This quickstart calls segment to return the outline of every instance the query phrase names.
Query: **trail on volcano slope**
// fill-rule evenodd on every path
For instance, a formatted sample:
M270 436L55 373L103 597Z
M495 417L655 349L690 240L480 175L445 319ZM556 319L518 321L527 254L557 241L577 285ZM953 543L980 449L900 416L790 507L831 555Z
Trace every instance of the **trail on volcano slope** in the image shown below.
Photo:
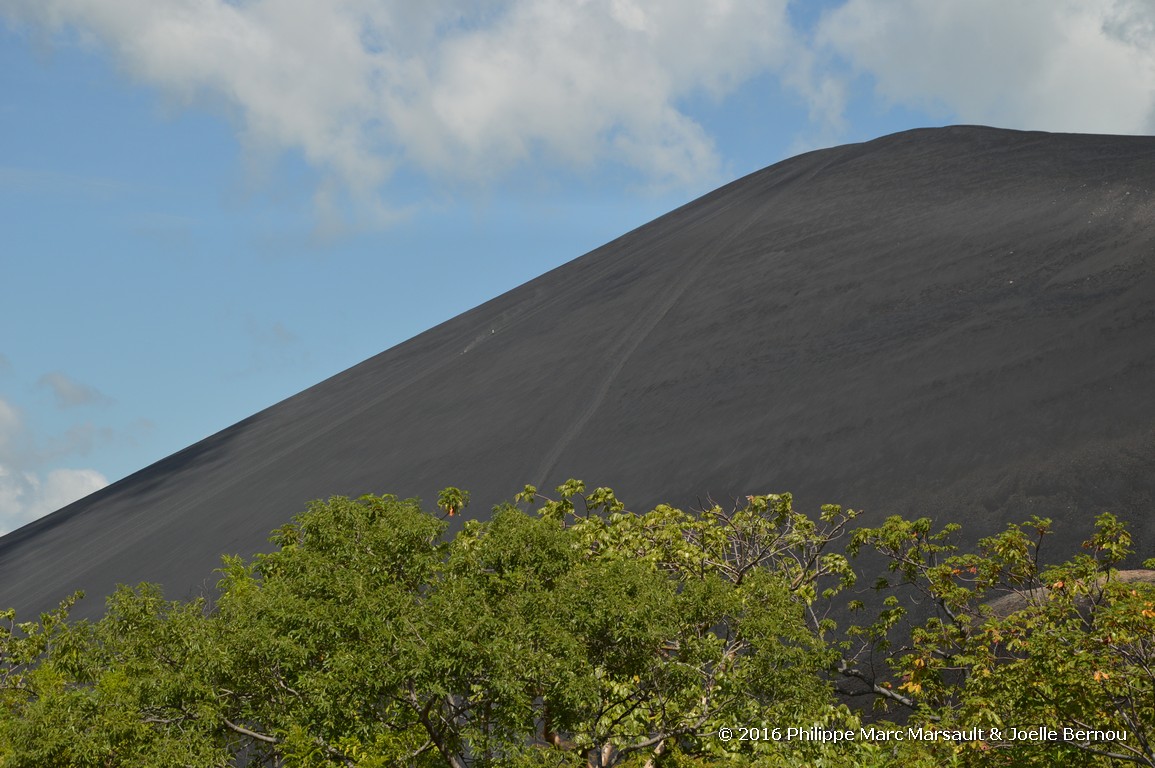
M613 362L602 377L584 408L565 430L543 460L535 476L535 487L544 487L564 451L582 431L605 400L613 384L635 351L665 317L711 262L754 224L777 200L777 194L771 194L769 199L761 204L738 225L733 227L687 269L679 280L662 293L655 303L642 312L606 356ZM774 192L789 182L808 181L829 167L845 160L846 151L830 158L820 166L808 171L803 168L783 174L770 188ZM726 210L724 207L698 226L701 227ZM858 151L851 146L850 151Z

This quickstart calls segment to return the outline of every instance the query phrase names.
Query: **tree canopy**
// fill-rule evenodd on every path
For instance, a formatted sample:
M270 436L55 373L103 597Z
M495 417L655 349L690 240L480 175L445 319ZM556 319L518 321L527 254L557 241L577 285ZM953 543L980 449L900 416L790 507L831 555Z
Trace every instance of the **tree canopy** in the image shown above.
M215 598L169 602L156 584L118 588L99 622L72 622L66 616L77 596L33 622L0 615L0 766L447 766L462 768L891 765L1155 765L1155 588L1116 570L1130 553L1130 535L1114 517L1103 515L1081 554L1050 567L1040 555L1052 523L1036 518L962 551L956 526L893 517L876 528L853 528L858 513L831 505L812 517L794 510L790 494L749 496L740 503L687 512L666 505L635 515L610 490L568 481L549 499L531 487L450 537L445 517L462 515L470 497L457 487L442 491L434 514L410 500L385 495L317 502L272 535L273 550L249 560L225 557ZM858 585L854 558L865 551L882 556L890 572L868 588Z

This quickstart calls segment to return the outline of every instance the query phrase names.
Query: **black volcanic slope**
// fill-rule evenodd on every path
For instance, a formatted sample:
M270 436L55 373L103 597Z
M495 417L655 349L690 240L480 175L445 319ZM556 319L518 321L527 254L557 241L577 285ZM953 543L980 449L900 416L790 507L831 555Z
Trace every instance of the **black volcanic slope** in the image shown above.
M116 582L159 581L172 598L185 597L212 583L220 554L265 551L268 533L314 498L385 491L432 500L438 488L455 484L473 491L477 516L528 482L548 488L571 476L614 486L636 509L661 500L692 506L698 497L792 490L803 508L830 501L866 509L871 521L894 511L961 520L976 535L1035 513L1063 519L1056 555L1086 536L1092 516L1108 508L1132 520L1142 557L1155 556L1155 138L1060 135L960 127L906 132L867 143L808 153L743 178L0 540L0 606L43 610L75 587L88 589L90 616Z

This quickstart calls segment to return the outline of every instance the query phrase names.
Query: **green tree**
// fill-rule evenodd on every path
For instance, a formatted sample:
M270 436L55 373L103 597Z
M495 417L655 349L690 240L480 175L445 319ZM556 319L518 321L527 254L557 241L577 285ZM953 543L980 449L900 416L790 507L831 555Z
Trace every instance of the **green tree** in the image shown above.
M834 510L819 527L792 511L788 497L756 497L739 510L691 515L666 507L634 516L605 488L586 495L582 484L570 481L551 502L530 491L522 498L542 502L536 516L509 505L447 541L443 522L411 500L374 496L318 502L272 536L276 549L249 562L226 557L216 604L165 602L155 586L117 590L102 621L69 625L63 610L9 630L6 636L0 749L7 765L226 765L240 752L253 764L393 766L636 766L786 755L793 747L768 743L726 743L714 737L719 727L850 718L845 709L830 709L830 688L821 675L831 656L808 622L817 583L848 581L845 559L821 551L843 530ZM464 505L466 494L450 488L438 499L442 512Z
M0 763L6 767L138 765L148 768L181 765L227 765L230 744L221 734L214 690L203 673L216 654L202 600L184 604L163 601L158 588L145 585L136 590L121 587L108 601L108 614L97 624L65 622L64 612L72 603L67 600L62 609L20 626L18 633L6 632L0 644L17 649L15 654L3 653L6 673L5 707L0 716Z
M864 660L883 657L891 674L868 678L881 699L911 711L914 722L932 727L997 729L1003 736L954 750L966 765L1155 765L1155 589L1146 572L1120 572L1117 567L1132 552L1129 532L1113 515L1102 514L1082 553L1059 565L1045 566L1041 552L1052 521L1036 518L979 542L978 552L961 554L953 540L957 525L934 531L929 519L909 521L892 516L881 527L856 531L851 546L853 552L866 545L885 555L897 580L879 580L878 589L913 592L923 610L912 623L906 606L915 602L890 596L874 624L856 629L857 653L842 662L843 673L866 679L859 666ZM1049 728L1047 735L1012 737L1011 728L1027 731L1032 725Z
M450 543L441 541L442 524L410 502L390 498L331 499L277 532L278 551L250 563L228 562L217 614L227 648L228 721L247 730L255 748L303 764L376 759L382 764L514 765L559 764L609 766L657 760L668 751L709 756L727 751L714 735L721 725L825 715L830 691L820 674L831 658L807 625L805 611L817 577L844 573L845 560L823 560L814 539L823 535L804 527L785 499L757 501L741 513L692 516L664 506L647 515L630 515L605 488L584 497L580 483L569 483L533 517L511 506L498 508L488 523L472 523ZM727 536L753 549L728 547Z
M225 558L217 601L166 601L156 586L117 589L98 623L68 621L72 599L36 621L18 623L10 610L0 616L0 766L301 766L504 768L670 768L823 766L1054 765L1151 764L1155 716L1155 588L1118 567L1130 553L1130 535L1114 517L1103 515L1081 554L1057 566L1044 565L1041 553L1051 522L1035 519L961 550L956 526L893 517L878 527L850 530L857 513L827 505L815 519L794 510L790 494L751 496L732 507L687 512L663 505L635 515L609 490L570 480L549 499L531 488L449 539L443 517L464 507L469 495L452 487L438 496L438 514L425 513L416 501L381 495L317 502L273 535L274 551L248 560ZM831 742L766 737L792 727L858 731L861 721L833 695L838 682L850 681L915 727L948 729L1044 726L1073 733L1054 740L983 737L965 741ZM883 556L891 572L875 586L884 597L867 623L839 630L829 612L856 583L849 557L868 550ZM755 729L758 739L720 739L722 729Z

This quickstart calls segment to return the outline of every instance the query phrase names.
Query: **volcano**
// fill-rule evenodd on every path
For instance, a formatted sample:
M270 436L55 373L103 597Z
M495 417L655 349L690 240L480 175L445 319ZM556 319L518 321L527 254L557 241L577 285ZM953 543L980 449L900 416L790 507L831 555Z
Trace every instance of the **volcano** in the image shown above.
M0 539L0 607L43 611L77 588L88 592L77 613L95 615L116 583L159 582L174 600L212 589L220 556L269 550L268 534L316 498L380 491L432 500L448 484L471 490L474 502L463 517L481 517L528 482L547 489L572 476L611 487L636 510L662 501L688 507L758 493L792 491L801 510L831 501L863 510L867 524L897 512L960 522L971 539L1037 514L1057 519L1052 553L1064 560L1089 532L1095 514L1109 509L1130 522L1139 558L1155 556L1155 138L1050 134L965 126L916 130L794 157L722 187L599 248Z

